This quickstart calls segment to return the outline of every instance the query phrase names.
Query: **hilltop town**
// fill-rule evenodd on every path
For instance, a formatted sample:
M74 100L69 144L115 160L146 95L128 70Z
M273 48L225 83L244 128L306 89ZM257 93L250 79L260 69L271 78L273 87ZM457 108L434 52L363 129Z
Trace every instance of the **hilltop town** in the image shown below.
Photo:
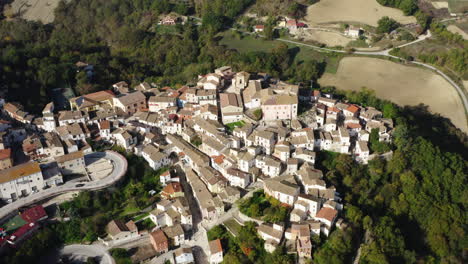
M369 137L374 132L381 142L391 142L393 121L382 117L382 112L372 107L363 107L334 99L333 95L272 78L265 73L234 72L231 67L225 66L200 77L195 86L183 86L177 89L169 87L155 87L147 83L142 83L132 88L124 81L112 85L112 89L69 98L69 110L56 110L52 101L45 107L40 117L29 114L16 102L3 102L2 137L0 183L0 195L4 202L15 203L33 194L41 194L45 188L58 188L69 175L82 175L79 182L98 181L112 171L112 165L97 165L84 157L93 153L92 145L107 144L142 157L152 169L171 168L159 176L162 186L161 199L147 216L155 225L144 238L133 220L126 223L116 218L107 225L108 236L103 242L107 246L145 238L152 244L156 253L168 258L168 252L173 253L177 264L195 258L189 246L205 242L203 249L210 263L221 263L224 251L219 240L209 242L197 235L227 221L234 221L241 226L247 221L256 221L258 234L264 241L265 250L272 253L281 243L293 247L300 258L311 258L313 246L311 236L322 234L328 236L333 229L347 226L339 216L344 206L340 194L325 179L322 171L314 167L318 152L329 151L351 155L357 162L365 164L372 158L369 148ZM287 209L286 218L277 222L260 220L251 216L238 200L248 203L250 198L261 195ZM18 241L35 230L39 220L47 217L42 206L31 208L38 216L19 229L4 233L1 246L18 245Z

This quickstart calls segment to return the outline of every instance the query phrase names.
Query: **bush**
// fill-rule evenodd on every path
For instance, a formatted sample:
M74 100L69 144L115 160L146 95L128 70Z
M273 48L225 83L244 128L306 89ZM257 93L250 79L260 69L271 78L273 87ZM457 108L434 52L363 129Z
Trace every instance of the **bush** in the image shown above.
M389 33L399 27L399 23L393 19L388 17L389 16L385 16L378 20L377 33Z

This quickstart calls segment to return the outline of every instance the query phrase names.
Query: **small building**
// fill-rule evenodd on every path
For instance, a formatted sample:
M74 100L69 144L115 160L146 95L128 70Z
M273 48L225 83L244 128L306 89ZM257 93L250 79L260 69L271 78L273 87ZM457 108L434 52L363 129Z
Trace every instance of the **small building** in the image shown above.
M362 33L362 29L356 27L350 26L345 30L344 34L352 38L359 38L359 37Z
M81 151L78 151L56 157L55 160L57 163L63 175L78 174L86 174L85 162L83 152Z
M222 93L218 96L220 96L220 101L222 121L225 124L231 123L239 121L243 119L243 104L241 96L239 94L229 93Z
M2 170L10 168L13 166L13 160L11 154L11 149L7 148L9 149L4 149L0 150L0 170Z
M146 103L146 99L145 95L141 92L139 91L135 91L135 92L124 94L122 94L118 96L113 98L114 107L124 113L131 115L138 111L141 111L147 108Z
M169 243L168 239L164 233L161 229L155 231L150 233L150 241L154 248L157 253L162 254L168 252L169 247Z
M169 226L164 228L163 230L165 234L169 240L171 245L178 246L179 246L185 242L185 234L181 224L174 224L176 225Z
M354 154L356 161L366 164L368 163L370 151L369 150L368 145L366 141L358 141L357 140L355 149Z
M265 28L265 26L263 25L255 25L254 28L254 32L263 32Z
M57 186L58 185L63 184L63 176L57 163L55 162L50 162L52 163L45 164L41 164L40 166L42 171L44 182L44 186L47 187Z
M335 221L337 217L338 213L338 211L334 209L328 207L324 207L320 209L320 210L314 218L314 220L320 221L320 222L324 224L323 228L321 228L321 230L324 234L328 236L329 232Z
M36 162L31 161L6 169L0 171L0 197L8 202L14 201L20 197L26 196L32 193L36 192L40 190L44 187L44 183L42 173L39 164Z
M180 183L178 182L170 182L162 189L161 194L161 196L167 199L171 198L180 197L184 196L184 194Z
M209 242L210 253L209 251L209 263L212 264L218 264L222 262L223 260L223 250L220 238L215 240Z
M118 220L112 220L107 226L107 231L112 240L116 241L120 241L129 239L134 238L139 236L138 232L138 228L132 220L124 224L122 221Z
M178 264L188 264L195 263L193 253L191 248L178 248L174 253L175 263Z

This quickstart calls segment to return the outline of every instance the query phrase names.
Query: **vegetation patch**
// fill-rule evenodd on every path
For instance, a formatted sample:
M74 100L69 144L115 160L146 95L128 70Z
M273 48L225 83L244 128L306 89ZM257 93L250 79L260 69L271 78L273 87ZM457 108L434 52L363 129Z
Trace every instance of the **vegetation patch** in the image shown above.
M284 222L288 215L288 208L281 205L279 201L272 197L266 196L264 192L261 190L253 193L252 197L247 199L243 199L239 201L239 210L244 214L250 217L259 218L267 222L273 223L280 222Z
M245 122L241 120L241 121L225 124L225 125L227 128L229 132L231 132L237 127L241 128L242 127L245 125Z
M226 220L228 221L223 222L223 224L233 235L237 237L239 234L242 227L237 221L233 219Z
M208 238L209 241L217 239L221 240L224 253L224 257L223 262L228 263L244 263L249 264L253 263L266 264L275 264L294 263L295 259L294 255L287 254L286 249L282 246L278 247L273 253L266 252L264 248L264 241L258 236L255 222L246 222L245 225L240 228L238 236L234 237L222 224L214 227L207 232Z

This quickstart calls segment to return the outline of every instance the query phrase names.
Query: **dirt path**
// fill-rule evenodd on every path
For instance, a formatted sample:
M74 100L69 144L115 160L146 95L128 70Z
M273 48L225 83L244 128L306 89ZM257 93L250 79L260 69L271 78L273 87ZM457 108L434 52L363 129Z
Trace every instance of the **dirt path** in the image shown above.
M377 26L377 21L384 16L388 16L393 18L403 24L412 23L416 22L415 18L410 16L404 16L402 11L392 8L382 6L375 0L322 0L308 7L307 12L306 21L313 24L336 22L356 22L366 24L373 26Z
M318 82L322 85L333 85L340 89L353 90L359 90L362 86L375 90L378 97L390 100L400 105L417 105L421 103L428 105L431 111L442 115L450 119L454 124L468 134L468 126L463 104L457 93L444 78L430 71L414 67L410 67L380 59L355 57L345 57L340 63L337 74L330 74L326 73Z
M449 25L447 28L450 32L455 33L461 34L460 35L464 38L462 39L468 40L468 34L466 33L461 29L458 26L454 25Z

